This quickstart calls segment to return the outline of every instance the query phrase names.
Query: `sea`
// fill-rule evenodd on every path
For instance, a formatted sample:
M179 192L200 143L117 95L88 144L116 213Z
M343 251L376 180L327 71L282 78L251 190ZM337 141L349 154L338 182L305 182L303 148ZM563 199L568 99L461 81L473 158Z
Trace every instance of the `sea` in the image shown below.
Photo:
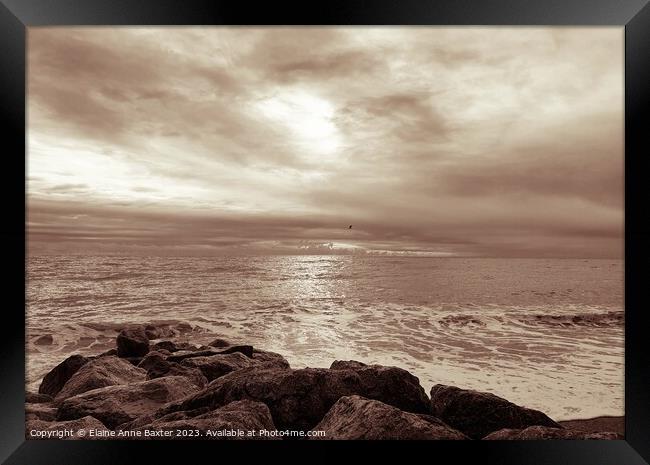
M283 354L293 367L329 367L334 360L350 360L401 367L416 375L427 392L435 383L490 392L527 407L538 409L558 420L624 415L624 262L616 259L556 259L413 257L356 255L319 255L196 257L43 255L27 257L26 333L27 337L27 388L36 391L44 374L70 354L96 355L114 346L116 331L126 324L159 322L187 329L177 336L202 345L219 336Z

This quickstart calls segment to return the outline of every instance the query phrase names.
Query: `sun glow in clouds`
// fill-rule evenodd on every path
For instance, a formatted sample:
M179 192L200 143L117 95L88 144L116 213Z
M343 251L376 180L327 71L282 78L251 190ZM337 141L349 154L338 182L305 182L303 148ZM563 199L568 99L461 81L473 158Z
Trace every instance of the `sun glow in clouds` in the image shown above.
M340 134L333 120L335 109L328 101L307 92L291 90L276 93L273 97L262 100L258 105L259 108L265 116L286 126L295 136L295 142L303 148L315 151L321 154L333 154L340 146Z

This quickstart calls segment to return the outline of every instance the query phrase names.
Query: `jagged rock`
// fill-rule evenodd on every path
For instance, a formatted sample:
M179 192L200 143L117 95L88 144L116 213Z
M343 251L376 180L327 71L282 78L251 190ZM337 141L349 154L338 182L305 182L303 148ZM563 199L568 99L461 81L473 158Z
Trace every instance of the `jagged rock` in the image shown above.
M143 358L137 366L142 369L147 370L156 364L165 360L169 354L165 354L157 350L152 350Z
M88 363L89 359L80 355L72 355L55 367L45 375L39 387L39 394L44 394L55 397L71 377L83 366Z
M120 357L142 357L148 353L149 349L149 339L146 334L144 328L139 326L122 329L116 338L117 348L117 355Z
M25 409L25 413L26 419L36 419L46 421L54 421L56 418L57 408L52 407L48 404L26 404Z
M270 408L276 425L281 429L308 430L317 424L336 401L341 397L355 394L381 401L407 411L418 413L429 413L429 400L417 378L404 370L393 367L369 366L359 370L335 370L308 368L298 370L253 368L234 371L211 382L206 389L179 402L171 404L157 413L159 417L172 412L192 410L207 407L212 409L237 400L249 399L263 402Z
M470 390L466 390L451 386L437 385L431 388L431 413L452 427L462 432L473 439L479 439L494 431L506 428L520 429L535 425L562 428L542 412L518 406L493 394Z
M48 403L52 401L53 397L49 395L45 394L41 394L27 391L25 395L25 399L26 403L35 403L33 404L42 403Z
M359 396L347 396L339 399L313 430L325 432L325 436L313 436L309 439L338 439L401 440L430 440L434 439L455 440L468 439L465 435L455 430L433 416L405 412L379 401L367 399Z
M25 425L26 429L25 436L29 439L71 439L75 440L82 439L97 439L97 436L91 436L87 433L91 430L108 433L110 430L98 420L89 415L81 418L69 421L57 422L48 422L40 420L33 420L27 421ZM52 436L46 437L42 432L49 432ZM79 430L83 430L85 434L79 435ZM72 435L64 433L66 431L72 431Z
M248 357L238 352L233 353L209 356L196 357L184 359L180 365L199 369L208 380L211 381L233 371L253 366L259 364L253 359Z
M487 440L534 440L557 439L580 440L614 440L623 439L623 436L614 432L586 432L561 428L554 428L542 426L533 426L523 429L502 429L489 434L482 439Z
M147 372L147 379L154 379L167 376L181 376L187 378L199 388L203 388L208 384L208 380L198 368L183 366L174 362L169 362L165 360L161 360L150 366Z
M119 385L115 385L93 390L67 399L62 402L58 411L57 420L68 420L80 418L90 415L98 419L109 428L113 429L119 425L158 409L167 403L184 397L198 390L198 387L186 378L178 376L171 376L142 382Z
M143 381L146 376L146 371L134 366L129 362L115 356L107 356L95 359L87 363L76 372L65 384L55 398L57 402L70 397L75 396L84 392L108 386L124 384L130 383L136 381Z
M265 351L254 349L252 356L253 359L258 362L266 368L270 368L289 369L290 367L289 362L281 355L277 353Z
M360 369L366 367L367 365L361 362L355 361L354 360L344 361L336 360L331 364L330 369L334 370L351 369Z
M248 436L249 431L259 432L261 430L276 431L269 409L264 403L247 400L232 402L215 410L192 417L185 415L170 415L156 420L151 423L130 429L144 431L169 431L173 433L179 430L184 431L193 431L197 430L201 431L201 436L193 436L177 437L173 435L169 439L279 439L279 436ZM225 432L236 433L226 435Z

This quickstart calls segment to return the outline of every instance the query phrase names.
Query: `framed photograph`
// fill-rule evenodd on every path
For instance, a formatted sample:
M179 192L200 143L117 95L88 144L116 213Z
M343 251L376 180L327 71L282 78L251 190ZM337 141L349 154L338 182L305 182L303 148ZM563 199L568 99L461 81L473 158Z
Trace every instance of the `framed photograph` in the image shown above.
M4 1L0 8L2 43L2 111L10 145L5 180L6 293L14 298L6 311L1 459L10 464L131 463L151 458L155 452L172 461L234 449L242 458L252 451L341 453L352 446L375 453L390 450L452 455L456 463L642 465L650 460L650 378L646 346L647 182L649 83L650 8L647 1L331 2L322 5L250 4L225 1Z

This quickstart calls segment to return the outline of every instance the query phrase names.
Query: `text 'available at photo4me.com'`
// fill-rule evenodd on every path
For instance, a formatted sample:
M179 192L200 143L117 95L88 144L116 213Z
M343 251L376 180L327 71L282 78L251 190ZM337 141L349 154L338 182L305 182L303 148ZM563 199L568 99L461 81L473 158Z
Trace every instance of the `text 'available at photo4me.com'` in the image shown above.
M286 438L325 437L325 431L277 430L268 430L264 429L256 430L228 429L202 430L194 429L154 430L147 429L130 431L126 430L113 431L98 429L64 429L53 431L33 429L28 432L31 439L59 439L72 438L79 439L84 438L97 439L160 438L168 439L181 438L203 438L207 439L214 438L227 438L231 439L242 438L251 439Z

